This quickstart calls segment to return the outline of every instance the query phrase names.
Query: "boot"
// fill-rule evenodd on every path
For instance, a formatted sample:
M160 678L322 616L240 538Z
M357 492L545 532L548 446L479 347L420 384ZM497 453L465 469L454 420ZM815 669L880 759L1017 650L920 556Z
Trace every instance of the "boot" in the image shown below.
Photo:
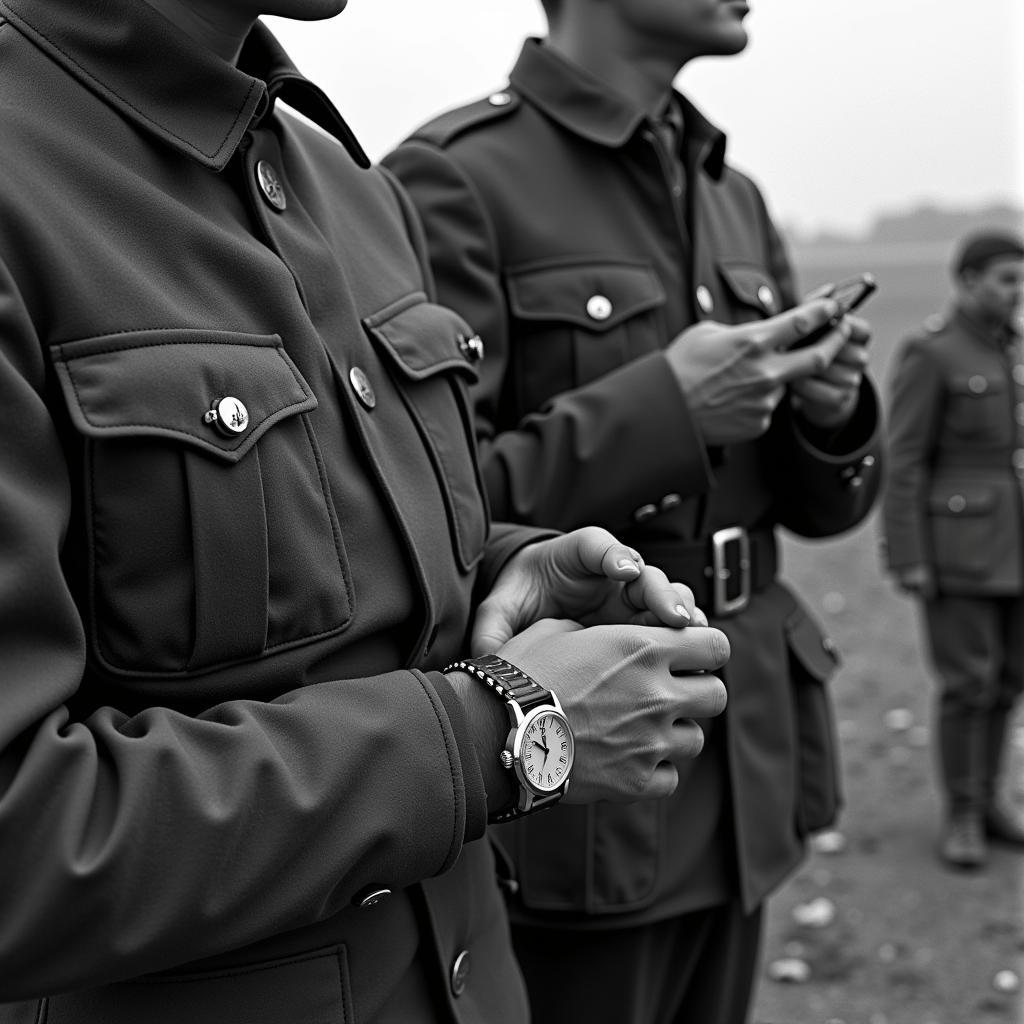
M939 850L941 858L950 866L960 869L973 869L981 867L985 862L987 854L981 815L971 810L958 810L952 812L946 820L940 840Z

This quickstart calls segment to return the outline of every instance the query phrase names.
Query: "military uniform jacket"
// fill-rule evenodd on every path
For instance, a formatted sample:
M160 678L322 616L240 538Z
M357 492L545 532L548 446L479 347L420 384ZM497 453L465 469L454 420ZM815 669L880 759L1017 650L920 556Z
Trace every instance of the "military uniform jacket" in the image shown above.
M797 428L784 403L768 436L758 443L708 452L663 353L670 340L699 318L739 323L766 317L795 301L791 270L757 187L725 162L725 138L681 97L686 134L676 155L666 150L643 112L536 41L528 41L503 92L442 116L416 132L384 161L403 180L423 221L439 295L477 330L486 349L474 403L488 495L496 518L566 528L593 521L611 528L669 574L692 584L704 603L709 534L723 527L744 526L755 536L755 594L745 613L718 622L732 641L727 714L709 727L706 751L683 770L675 798L647 806L563 807L498 831L517 865L520 898L515 909L537 920L625 923L739 898L754 907L798 862L806 829L830 820L838 801L825 682L835 664L818 629L789 593L775 582L774 525L779 523L807 536L826 536L856 524L868 511L877 488L878 448L875 391L866 383L857 413L843 437L824 449ZM675 179L673 155L688 168L685 183Z
M892 570L918 565L932 567L940 592L961 595L1018 595L1024 588L1024 365L1019 338L1001 337L956 307L949 315L936 315L903 342L892 381L889 437L890 473L884 503L887 558Z
M463 319L428 300L410 212L394 183L368 163L334 108L291 65L262 25L249 38L237 69L194 46L148 5L130 0L1 0L0 34L0 532L0 1022L304 1022L444 1020L521 1022L526 1010L487 842L482 781L456 697L437 668L463 654L473 594L535 530L489 530L470 429ZM282 100L322 126L316 130L281 111Z

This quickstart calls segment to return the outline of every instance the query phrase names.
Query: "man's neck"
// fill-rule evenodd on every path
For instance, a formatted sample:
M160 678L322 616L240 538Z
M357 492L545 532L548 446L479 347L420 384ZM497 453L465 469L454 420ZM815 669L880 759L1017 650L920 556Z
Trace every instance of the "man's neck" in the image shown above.
M658 57L644 57L626 53L618 46L612 44L598 32L557 31L553 29L545 43L565 58L585 70L652 116L660 115L670 95L674 79L680 68L677 64Z

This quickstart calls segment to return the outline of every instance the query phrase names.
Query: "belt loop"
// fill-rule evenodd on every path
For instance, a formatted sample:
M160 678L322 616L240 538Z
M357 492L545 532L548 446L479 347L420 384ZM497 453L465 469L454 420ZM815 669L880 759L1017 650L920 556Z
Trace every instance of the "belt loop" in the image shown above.
M747 607L751 595L752 573L750 537L743 526L732 526L715 531L710 537L711 551L711 563L710 567L713 616L724 617L733 615ZM731 544L738 546L735 556L735 572L730 566ZM730 582L738 577L738 590L730 597Z

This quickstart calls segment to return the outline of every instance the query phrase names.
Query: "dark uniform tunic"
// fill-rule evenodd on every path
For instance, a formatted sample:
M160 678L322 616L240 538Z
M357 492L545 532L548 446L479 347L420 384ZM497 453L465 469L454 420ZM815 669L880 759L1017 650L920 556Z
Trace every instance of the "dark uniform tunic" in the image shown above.
M979 809L994 796L1010 712L1024 687L1024 357L1020 336L987 327L956 307L947 315L935 315L903 341L892 381L889 440L891 470L884 503L887 562L893 570L927 565L935 577L938 595L924 604L931 652L941 682L939 736L945 793L953 807Z
M473 595L535 531L497 530L490 538L471 438L465 322L428 299L407 205L392 181L374 171L325 96L297 73L262 26L250 36L237 69L198 48L147 4L131 0L0 0L0 681L0 1022L283 1022L455 1020L520 1022L526 1012L487 844L482 840L486 809L480 774L457 699L437 668L463 653ZM280 100L316 120L317 130L280 111Z
M825 449L800 430L783 402L766 438L727 449L707 450L662 350L697 318L744 323L778 312L795 301L791 270L756 186L725 163L725 138L680 96L685 135L671 152L646 114L536 41L529 41L505 90L426 124L384 161L405 184L423 220L439 294L480 333L486 350L475 400L485 479L495 517L564 528L595 521L616 530L651 562L694 587L701 604L710 611L713 550L738 574L738 535L751 539L750 603L740 614L717 621L732 643L727 713L709 726L707 747L693 763L681 767L678 794L658 804L559 808L499 833L518 869L514 920L565 927L622 927L735 901L751 912L799 861L807 831L831 822L838 801L826 683L835 662L818 629L788 590L776 582L775 527L779 523L807 536L827 536L853 526L867 514L877 489L879 458L875 393L866 382L851 425Z

